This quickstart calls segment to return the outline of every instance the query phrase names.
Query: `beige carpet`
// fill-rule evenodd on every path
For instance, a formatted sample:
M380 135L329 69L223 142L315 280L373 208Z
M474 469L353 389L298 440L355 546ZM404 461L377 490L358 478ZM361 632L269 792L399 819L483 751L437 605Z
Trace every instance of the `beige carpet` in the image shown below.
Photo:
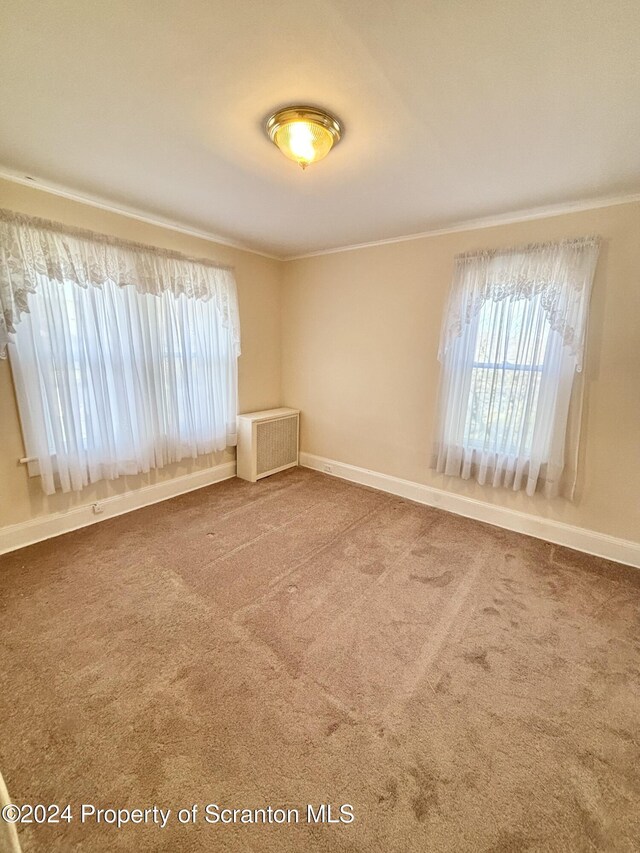
M50 826L24 825L19 832L24 851L486 851L637 851L640 847L640 572L296 468L253 485L235 479L0 558L0 767L15 802L72 804L73 821ZM299 824L207 825L203 811L209 802L232 808L298 808ZM165 828L145 824L116 827L78 819L81 802L103 808L172 808ZM352 824L307 825L306 805L353 804ZM195 825L178 824L177 809L200 805Z

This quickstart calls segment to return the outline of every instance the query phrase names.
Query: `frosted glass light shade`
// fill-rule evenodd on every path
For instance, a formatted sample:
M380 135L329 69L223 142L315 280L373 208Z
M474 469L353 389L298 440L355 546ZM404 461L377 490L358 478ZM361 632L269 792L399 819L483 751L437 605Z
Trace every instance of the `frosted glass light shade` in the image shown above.
M266 131L269 137L285 156L297 163L304 169L311 163L322 160L340 139L342 132L342 126L336 118L316 108L308 107L289 107L275 113L266 121Z

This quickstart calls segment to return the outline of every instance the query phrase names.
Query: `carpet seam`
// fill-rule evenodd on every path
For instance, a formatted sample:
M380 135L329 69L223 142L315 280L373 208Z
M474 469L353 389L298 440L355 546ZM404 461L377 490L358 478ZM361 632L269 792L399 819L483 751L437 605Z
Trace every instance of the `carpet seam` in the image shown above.
M294 573L319 554L331 547L343 536L351 529L365 521L381 510L382 505L370 510L366 513L351 522L343 528L337 531L330 541L318 547L297 563L292 568L273 579L269 584L268 590L258 599L233 611L233 618L238 617L267 602L276 594L275 588L280 582Z

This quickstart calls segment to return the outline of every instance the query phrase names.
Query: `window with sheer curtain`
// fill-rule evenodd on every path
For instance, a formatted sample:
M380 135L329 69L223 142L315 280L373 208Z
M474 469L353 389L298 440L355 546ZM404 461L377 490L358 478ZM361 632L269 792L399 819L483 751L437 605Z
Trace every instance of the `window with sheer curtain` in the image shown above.
M239 327L235 286L231 269L128 243L120 243L85 232L67 232L57 225L4 213L0 220L3 255L0 284L4 322L30 474L39 475L45 492L78 490L95 481L144 472L235 444Z
M453 282L443 323L439 356L442 366L439 411L433 465L441 473L533 493L538 489L548 496L562 495L574 497L578 430L568 431L569 410L576 374L582 370L590 293L598 254L598 239L587 238L501 251L470 253L457 257ZM580 393L573 395L575 408L580 409ZM568 455L573 457L573 465L566 465ZM579 410L573 420L579 424Z

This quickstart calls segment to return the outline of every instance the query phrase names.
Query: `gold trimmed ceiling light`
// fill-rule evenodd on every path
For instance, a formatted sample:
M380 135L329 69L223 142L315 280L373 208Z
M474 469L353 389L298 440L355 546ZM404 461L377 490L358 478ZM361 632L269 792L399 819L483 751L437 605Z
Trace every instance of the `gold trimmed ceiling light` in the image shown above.
M317 108L308 106L291 106L277 111L267 119L265 129L268 136L286 157L298 163L303 170L311 163L316 162L324 158L335 144L339 143L343 130L340 121L335 117Z

